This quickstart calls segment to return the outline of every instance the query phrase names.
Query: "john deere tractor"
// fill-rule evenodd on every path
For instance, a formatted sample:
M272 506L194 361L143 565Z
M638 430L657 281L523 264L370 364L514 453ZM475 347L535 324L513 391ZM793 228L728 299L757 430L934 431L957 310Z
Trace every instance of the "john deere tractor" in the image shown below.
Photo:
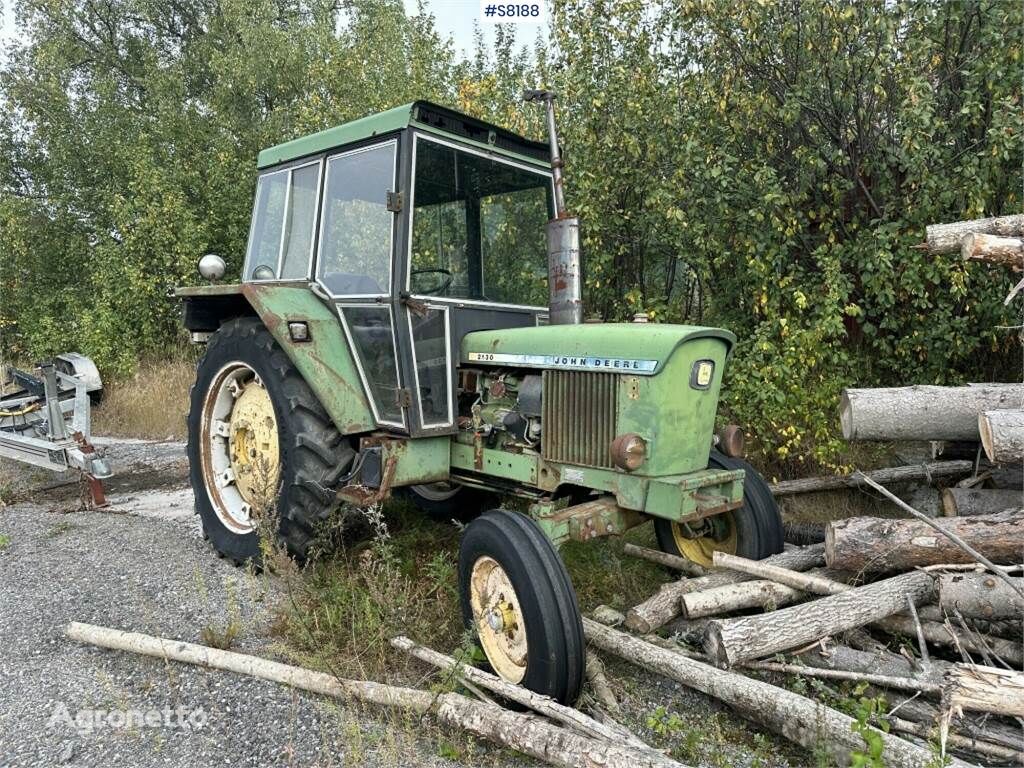
M567 703L578 697L584 672L584 638L574 589L557 550L562 542L616 535L651 519L662 549L707 566L715 549L759 559L783 549L781 519L763 480L740 457L735 433L720 442L713 433L720 386L734 336L724 329L669 324L583 322L578 222L565 208L552 93L529 91L547 111L548 143L540 143L429 102L408 104L261 151L250 233L240 283L219 284L225 268L219 256L204 256L199 270L212 284L178 290L192 340L207 345L191 395L188 450L198 515L215 550L238 562L260 558L260 536L269 526L295 557L306 558L323 522L362 517L352 510L377 505L394 492L405 494L429 514L467 519L458 556L463 620L476 632L491 667L504 678ZM499 506L507 497L518 497L517 512Z

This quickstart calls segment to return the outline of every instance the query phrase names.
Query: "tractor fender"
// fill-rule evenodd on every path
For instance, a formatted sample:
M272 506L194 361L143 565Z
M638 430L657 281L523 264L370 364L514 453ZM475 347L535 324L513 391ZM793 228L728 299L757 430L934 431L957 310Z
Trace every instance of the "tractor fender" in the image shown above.
M370 432L376 425L352 351L344 334L339 317L304 284L247 283L239 285L221 285L179 289L175 293L185 301L185 325L191 332L208 332L216 330L225 320L246 315L258 316L307 382L342 435ZM308 328L308 341L292 341L289 329L290 322L305 322Z

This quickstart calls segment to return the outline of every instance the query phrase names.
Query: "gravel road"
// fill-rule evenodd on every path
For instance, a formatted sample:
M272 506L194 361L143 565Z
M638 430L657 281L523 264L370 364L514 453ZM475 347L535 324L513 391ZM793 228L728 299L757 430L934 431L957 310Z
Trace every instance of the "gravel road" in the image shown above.
M269 630L274 583L218 559L202 539L187 485L182 444L116 443L106 447L119 472L110 485L110 511L77 511L77 484L52 487L62 479L10 464L0 466L0 489L20 500L0 510L0 766L242 766L455 765L437 756L439 746L428 738L407 740L409 727L398 728L383 715L343 707L263 681L79 645L63 637L63 626L72 619L196 642L204 626L222 630L233 611L244 627L234 649L274 656Z

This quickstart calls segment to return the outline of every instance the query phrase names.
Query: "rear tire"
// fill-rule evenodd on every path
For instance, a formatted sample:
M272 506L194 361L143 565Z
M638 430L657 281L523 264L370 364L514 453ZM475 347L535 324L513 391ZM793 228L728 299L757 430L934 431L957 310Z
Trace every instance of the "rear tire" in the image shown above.
M498 499L496 495L479 489L448 483L430 483L432 484L415 485L396 489L395 493L408 499L419 509L435 519L446 522L454 519L460 522L467 522L477 517Z
M579 697L585 670L585 641L577 599L564 565L553 545L533 520L521 514L501 509L486 512L468 525L460 545L459 562L459 586L464 625L477 634L491 667L503 678L570 705Z
M245 498L239 506L242 484L229 482L223 487L218 486L215 464L223 469L224 455L213 462L214 453L224 450L230 459L227 438L213 434L219 429L225 431L225 415L215 420L214 401L221 403L220 408L232 410L242 398L235 396L236 404L225 404L224 387L263 387L276 424L277 446L251 438L252 456L273 458L277 467L273 487L264 495L273 497L261 505L274 511L277 537L290 554L301 560L307 559L320 527L340 506L333 490L352 464L356 452L347 438L340 434L307 383L258 318L240 318L226 322L210 339L203 357L198 361L196 380L191 392L188 422L188 452L191 482L205 535L218 553L238 564L248 561L261 562L258 510L246 521ZM231 484L239 490L228 499Z
M687 542L682 525L657 517L654 522L659 548L664 552L689 559L701 566L711 566L711 552L718 550L750 559L758 560L782 552L784 543L784 530L779 509L765 481L753 466L744 460L727 456L712 449L708 464L708 468L729 470L740 469L745 470L744 491L744 506L716 517L721 529L729 533L717 540L709 536Z

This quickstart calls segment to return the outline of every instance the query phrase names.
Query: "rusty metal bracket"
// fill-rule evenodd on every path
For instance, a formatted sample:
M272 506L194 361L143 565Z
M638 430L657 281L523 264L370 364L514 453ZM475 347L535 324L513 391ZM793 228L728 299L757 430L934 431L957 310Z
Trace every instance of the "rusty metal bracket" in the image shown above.
M383 502L390 494L391 488L395 473L397 458L393 455L386 459L380 487L375 489L362 485L348 485L338 490L335 496L344 502L360 507L369 507Z

